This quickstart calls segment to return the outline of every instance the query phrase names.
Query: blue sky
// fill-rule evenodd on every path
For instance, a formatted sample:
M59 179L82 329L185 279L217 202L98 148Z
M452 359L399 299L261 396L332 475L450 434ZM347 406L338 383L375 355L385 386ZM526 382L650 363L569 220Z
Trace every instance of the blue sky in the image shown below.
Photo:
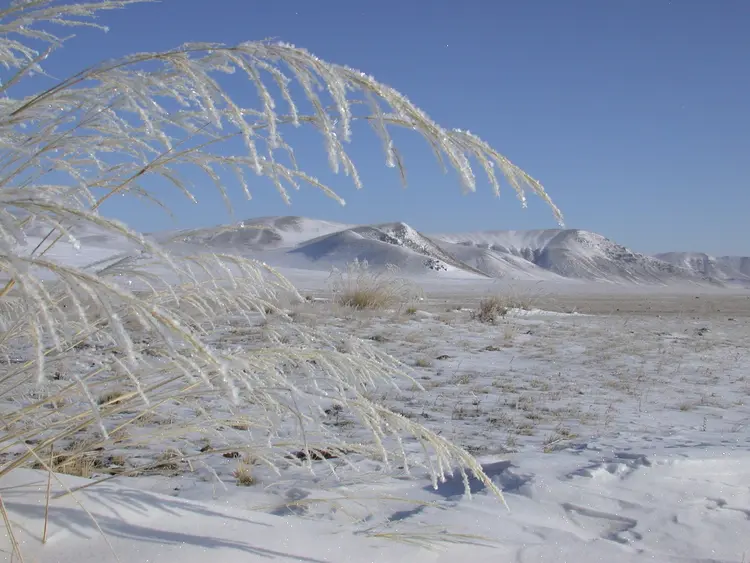
M381 0L374 2L343 0L165 0L156 4L137 5L101 17L112 28L108 34L84 30L49 62L58 73L75 70L96 60L144 50L166 49L188 41L236 42L273 37L302 46L325 59L358 68L400 90L444 126L471 129L544 184L565 215L566 226L596 231L638 251L696 250L717 254L750 254L750 32L750 3L745 0L460 0ZM252 202L236 196L236 217L291 214L356 223L402 220L425 232L501 229L555 228L554 217L542 202L530 195L528 209L523 210L508 187L497 200L482 178L476 193L462 196L455 174L444 175L426 147L407 136L402 148L410 179L404 191L395 172L387 167L368 130L354 137L355 157L366 185L359 193L343 175L335 184L348 203L344 208L310 188L294 195L290 208L270 188L256 189ZM116 215L142 230L209 225L229 221L219 197L206 191L198 207L170 199L177 214L176 224L159 213L123 205Z

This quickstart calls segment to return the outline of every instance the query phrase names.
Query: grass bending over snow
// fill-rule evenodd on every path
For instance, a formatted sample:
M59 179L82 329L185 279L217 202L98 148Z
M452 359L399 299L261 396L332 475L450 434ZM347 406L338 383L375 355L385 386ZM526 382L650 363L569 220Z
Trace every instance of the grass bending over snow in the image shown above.
M472 457L443 438L367 398L377 385L406 379L397 360L354 338L343 344L325 332L301 326L284 313L285 304L301 299L292 286L268 267L229 255L174 255L124 225L99 215L100 206L126 194L154 201L152 182L165 181L191 200L195 169L205 174L230 207L225 176L231 173L249 198L248 176L265 177L288 202L288 190L307 183L342 203L335 192L298 166L284 133L289 127L310 126L321 133L332 171L345 173L360 187L358 173L346 150L355 120L370 124L383 143L386 163L404 173L401 156L390 137L389 127L412 129L430 144L439 160L456 170L464 190L476 189L472 159L480 164L497 194L499 170L524 202L526 187L544 199L561 216L539 183L468 131L443 129L399 92L356 70L326 62L293 45L261 41L229 46L201 42L158 53L142 53L95 65L31 93L17 88L65 41L53 33L58 26L94 26L96 12L132 5L132 0L88 2L22 0L0 10L0 62L3 69L0 104L0 267L5 285L0 288L0 416L0 478L25 465L82 474L91 472L126 475L193 468L210 454L240 450L276 471L295 465L312 468L312 451L337 451L342 458L379 455L388 469L395 458L408 466L403 444L409 438L421 444L435 483L456 467L464 476L468 470L501 496ZM121 237L126 252L117 260L82 267L65 261L65 249L81 247L79 237L91 232ZM405 297L407 288L356 275L352 292L341 300L357 307L383 307ZM352 412L369 433L370 443L349 444L327 429L322 413L333 404ZM222 85L229 73L249 81L258 94L247 103L232 98ZM158 440L169 449L155 459L143 450ZM241 430L233 422L239 418L248 421ZM143 431L155 424L164 432Z
M249 198L248 177L262 176L289 202L288 189L307 184L344 203L333 190L299 167L284 134L290 127L309 126L320 132L331 169L349 175L358 188L362 183L345 149L356 120L370 124L383 143L386 164L406 173L388 129L398 127L415 131L430 144L439 160L457 171L463 190L475 190L476 180L471 161L479 162L496 194L499 170L525 204L526 187L541 197L561 216L539 183L469 131L443 129L399 92L354 69L326 62L293 45L260 41L236 45L190 44L165 52L138 54L94 65L56 83L44 75L30 86L47 85L41 90L18 89L64 41L54 33L58 26L96 26L92 18L100 11L128 6L131 0L82 2L22 0L0 10L0 66L3 70L0 104L0 269L5 284L0 289L0 477L27 465L85 474L92 463L98 473L129 474L193 467L218 450L247 452L258 462L279 472L293 465L312 467L310 450L337 451L345 459L355 455L381 456L388 470L394 457L407 467L404 440L415 440L424 447L424 461L436 483L454 468L474 474L501 497L472 456L436 434L367 398L378 384L407 380L398 361L361 341L350 338L344 347L331 334L297 324L284 312L286 304L301 300L295 289L269 267L229 255L174 255L140 234L99 214L101 206L124 194L156 202L151 186L166 182L195 203L192 191L200 170L231 207L225 176L231 174ZM384 307L406 297L406 287L355 274L354 286L343 285L342 301L357 307ZM125 252L120 258L83 267L65 261L91 232L121 238ZM333 404L349 410L369 433L370 443L348 444L325 427L323 412ZM232 98L222 84L231 73L247 80L258 94L247 102ZM156 441L167 443L169 453L154 459L142 452ZM150 423L164 428L160 434L142 431ZM249 421L244 431L232 426L239 417ZM205 450L206 437L215 445Z

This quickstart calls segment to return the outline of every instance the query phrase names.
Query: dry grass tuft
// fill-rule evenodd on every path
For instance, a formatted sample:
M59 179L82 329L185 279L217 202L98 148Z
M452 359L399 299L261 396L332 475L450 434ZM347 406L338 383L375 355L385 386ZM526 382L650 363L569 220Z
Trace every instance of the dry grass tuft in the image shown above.
M85 478L91 478L96 468L101 467L102 463L89 453L78 452L71 454L63 453L54 455L50 467L53 472L65 474ZM43 467L39 464L35 466L40 469Z
M232 474L235 479L238 486L253 486L256 482L253 472L251 460L246 456L238 465L234 470Z
M497 296L494 296L481 300L477 308L470 313L472 320L477 320L483 323L494 324L496 321L498 316L503 317L508 313L509 307L506 302Z
M156 465L158 469L167 472L175 472L179 470L182 462L182 455L177 450L170 448L163 452L159 457Z
M421 292L417 286L409 281L398 277L397 268L390 266L380 272L373 272L366 261L361 262L356 260L347 265L346 271L334 271L329 281L337 303L344 306L359 310L377 310L397 308L405 305L410 301L420 296Z
M120 399L126 395L125 391L117 389L113 389L115 390L110 390L103 393L97 398L97 405L114 405L118 403Z

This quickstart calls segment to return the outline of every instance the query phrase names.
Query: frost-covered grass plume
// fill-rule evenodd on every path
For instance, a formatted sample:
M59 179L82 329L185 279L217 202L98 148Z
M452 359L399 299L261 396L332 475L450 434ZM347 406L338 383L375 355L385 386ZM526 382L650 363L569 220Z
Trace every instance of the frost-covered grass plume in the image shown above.
M1 427L0 432L0 478L23 466L80 474L138 474L199 465L206 456L239 451L279 473L292 466L312 468L312 460L376 455L389 468L414 464L404 453L403 440L414 439L424 445L424 463L436 482L452 471L470 472L501 496L471 455L448 440L377 402L369 392L379 383L416 385L405 376L397 360L356 339L344 346L328 333L295 323L285 307L301 299L292 285L269 267L232 255L173 255L140 233L99 213L117 195L128 194L159 204L151 187L167 182L181 195L195 201L194 190L208 180L230 206L231 181L250 199L252 177L267 177L285 201L304 183L343 203L332 189L298 166L287 132L301 126L318 131L332 170L349 176L358 189L362 182L346 150L357 122L369 124L382 141L385 161L405 178L404 162L388 131L395 127L412 130L430 144L441 164L455 171L463 190L475 190L477 163L497 194L503 177L524 203L527 188L546 201L558 219L562 217L540 184L468 130L443 129L402 94L358 70L324 61L301 48L284 43L252 41L237 45L187 44L165 52L136 54L90 66L62 80L45 75L46 59L61 48L71 27L97 27L96 13L126 7L138 0L75 2L48 0L17 0L0 9L0 62L3 66L0 105L0 366ZM128 249L120 258L87 266L73 265L60 258L60 247L80 247L89 231L120 237ZM348 443L324 424L324 410L334 407L345 409L370 433L370 443ZM141 430L148 424L161 426L171 449L154 458L145 452L155 433ZM223 83L229 77L248 81L257 94L246 99L233 97ZM237 467L238 479L249 486L254 471L246 463Z

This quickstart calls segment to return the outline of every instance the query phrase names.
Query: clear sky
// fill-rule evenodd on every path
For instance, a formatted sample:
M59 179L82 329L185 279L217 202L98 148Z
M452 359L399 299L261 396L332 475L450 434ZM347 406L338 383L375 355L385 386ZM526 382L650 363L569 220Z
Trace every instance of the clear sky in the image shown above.
M165 0L110 13L101 19L112 28L108 34L84 30L49 62L59 71L74 70L94 61L136 51L165 49L189 41L239 42L252 39L275 38L302 46L325 59L358 68L400 90L444 126L471 129L544 184L565 215L566 226L594 231L641 252L692 250L720 254L750 254L750 1L744 0L266 0ZM462 196L455 174L443 175L428 149L407 141L403 150L410 183L403 191L397 174L384 166L382 152L360 151L355 154L366 188L358 193L343 175L336 185L348 203L344 209L311 188L295 195L288 208L271 189L257 190L251 202L235 197L237 218L289 214L357 223L404 221L425 232L501 229L555 228L552 214L540 200L530 196L528 210L522 210L509 188L496 200L483 178L476 193ZM229 220L217 195L206 195L200 207L174 200L177 224L158 214L124 206L117 215L141 230L202 226Z

